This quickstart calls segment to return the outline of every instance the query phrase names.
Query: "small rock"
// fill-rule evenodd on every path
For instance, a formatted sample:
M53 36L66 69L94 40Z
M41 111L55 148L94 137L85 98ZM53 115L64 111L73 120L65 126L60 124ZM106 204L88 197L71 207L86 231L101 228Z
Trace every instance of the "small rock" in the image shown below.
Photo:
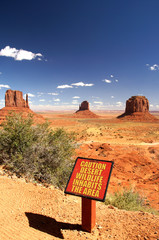
M114 206L110 205L108 205L109 210L110 209L114 209Z
M98 225L97 229L102 229L102 226L100 225Z

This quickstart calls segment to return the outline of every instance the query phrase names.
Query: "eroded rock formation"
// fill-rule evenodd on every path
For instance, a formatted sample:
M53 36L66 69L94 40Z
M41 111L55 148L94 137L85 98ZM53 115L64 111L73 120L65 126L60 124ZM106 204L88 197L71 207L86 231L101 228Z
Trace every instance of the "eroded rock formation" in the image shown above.
M119 118L123 118L127 120L142 121L155 121L157 120L153 115L149 113L149 103L148 99L144 96L133 96L127 100L126 103L125 113L117 117Z
M26 100L23 99L23 93L21 91L13 90L7 90L5 94L5 107L16 107L25 108L29 108L28 100L28 96L26 93Z
M5 94L5 107L1 109L0 110L0 124L4 119L5 121L6 116L11 112L22 113L23 117L27 117L29 113L30 114L32 115L35 123L37 123L44 122L44 118L41 116L33 112L29 107L28 98L28 94L26 94L26 100L23 99L23 94L21 91L13 90L7 90Z
M98 118L99 116L89 110L89 102L87 101L83 101L79 106L79 110L75 112L74 116L80 118Z
M89 102L85 101L83 101L79 107L79 111L88 110L89 110Z
M144 112L149 112L149 103L148 99L144 96L133 96L126 101L126 105L125 114L127 115L131 114L135 112L141 112L146 113Z

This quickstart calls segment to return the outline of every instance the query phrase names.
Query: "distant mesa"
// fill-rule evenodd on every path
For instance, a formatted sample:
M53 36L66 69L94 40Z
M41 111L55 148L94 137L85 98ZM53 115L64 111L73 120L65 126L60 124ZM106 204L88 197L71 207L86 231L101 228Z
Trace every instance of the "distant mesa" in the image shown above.
M149 103L148 99L144 96L133 96L127 100L126 103L126 107L125 114L128 115L132 114L136 112L140 112L145 113L149 112Z
M23 93L21 91L13 90L7 90L5 94L5 107L16 107L25 108L29 108L28 99L28 94L26 94L26 100L23 99Z
M117 117L118 118L123 119L121 118L128 120L145 121L153 121L158 119L153 116L153 115L149 113L149 103L148 99L144 96L133 96L126 101L126 106L125 113Z
M79 107L79 110L77 111L89 110L89 102L85 101L83 101Z
M44 118L43 117L35 113L29 108L28 95L27 93L26 96L26 100L23 99L23 94L22 92L17 90L12 90L10 89L6 91L5 96L5 107L1 109L0 110L0 121L3 120L5 120L6 116L12 111L19 113L21 112L24 117L26 117L29 115L27 114L32 114L35 121L38 120L42 120L43 122Z
M89 110L89 102L87 101L83 101L79 106L79 110L74 113L74 116L80 118L99 118L99 116Z

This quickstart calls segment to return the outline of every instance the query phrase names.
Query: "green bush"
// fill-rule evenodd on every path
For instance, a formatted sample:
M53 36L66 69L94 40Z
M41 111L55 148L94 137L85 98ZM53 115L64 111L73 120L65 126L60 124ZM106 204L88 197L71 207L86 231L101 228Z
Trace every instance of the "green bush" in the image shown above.
M107 199L105 200L105 204L107 205L111 205L118 208L118 209L122 209L130 211L142 211L151 213L155 214L159 214L159 212L158 211L153 209L149 206L149 208L147 205L146 198L141 197L139 193L134 191L131 189L125 189L121 192L115 192L114 195L109 195Z
M73 165L72 161L72 157L74 153L74 135L66 133L63 129L52 130L47 122L33 126L33 118L31 115L24 119L21 114L11 113L2 124L2 128L0 131L0 164L5 164L8 169L13 172L19 176L26 176L33 179L43 182L51 183L58 186L62 189L66 184L68 178Z

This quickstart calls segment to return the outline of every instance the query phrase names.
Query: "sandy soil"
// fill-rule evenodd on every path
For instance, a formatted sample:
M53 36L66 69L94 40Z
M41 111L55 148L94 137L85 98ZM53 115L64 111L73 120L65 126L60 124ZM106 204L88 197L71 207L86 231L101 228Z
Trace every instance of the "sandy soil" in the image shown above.
M111 206L105 206L103 203L97 202L97 212L96 227L92 233L87 233L81 229L81 198L67 195L64 195L63 191L57 189L52 186L48 188L32 183L26 183L24 179L19 179L14 176L12 178L6 175L2 169L0 171L0 240L28 240L77 239L108 240L106 239L133 240L139 239L143 240L150 239L159 239L159 216L141 212L129 212L117 209ZM109 185L108 194L126 187L131 187L140 192L149 202L154 207L159 210L159 122L124 122L115 118L119 113L102 113L102 117L97 119L80 119L72 118L71 113L65 115L61 114L43 113L42 116L48 119L51 123L52 128L62 127L67 131L75 131L77 135L78 145L77 143L76 155L82 157L86 157L98 159L114 160L114 166Z
M64 196L63 192L53 187L47 188L31 183L27 183L23 180L15 179L17 178L11 179L5 176L0 176L0 240L34 240L70 239L68 240L76 239L105 240L109 239L128 240L132 240L139 239L143 240L150 239L159 239L159 217L148 213L138 212L129 212L117 209L110 206L105 206L103 203L97 202L97 211L96 226L92 233L87 233L81 229L81 198L68 195Z

